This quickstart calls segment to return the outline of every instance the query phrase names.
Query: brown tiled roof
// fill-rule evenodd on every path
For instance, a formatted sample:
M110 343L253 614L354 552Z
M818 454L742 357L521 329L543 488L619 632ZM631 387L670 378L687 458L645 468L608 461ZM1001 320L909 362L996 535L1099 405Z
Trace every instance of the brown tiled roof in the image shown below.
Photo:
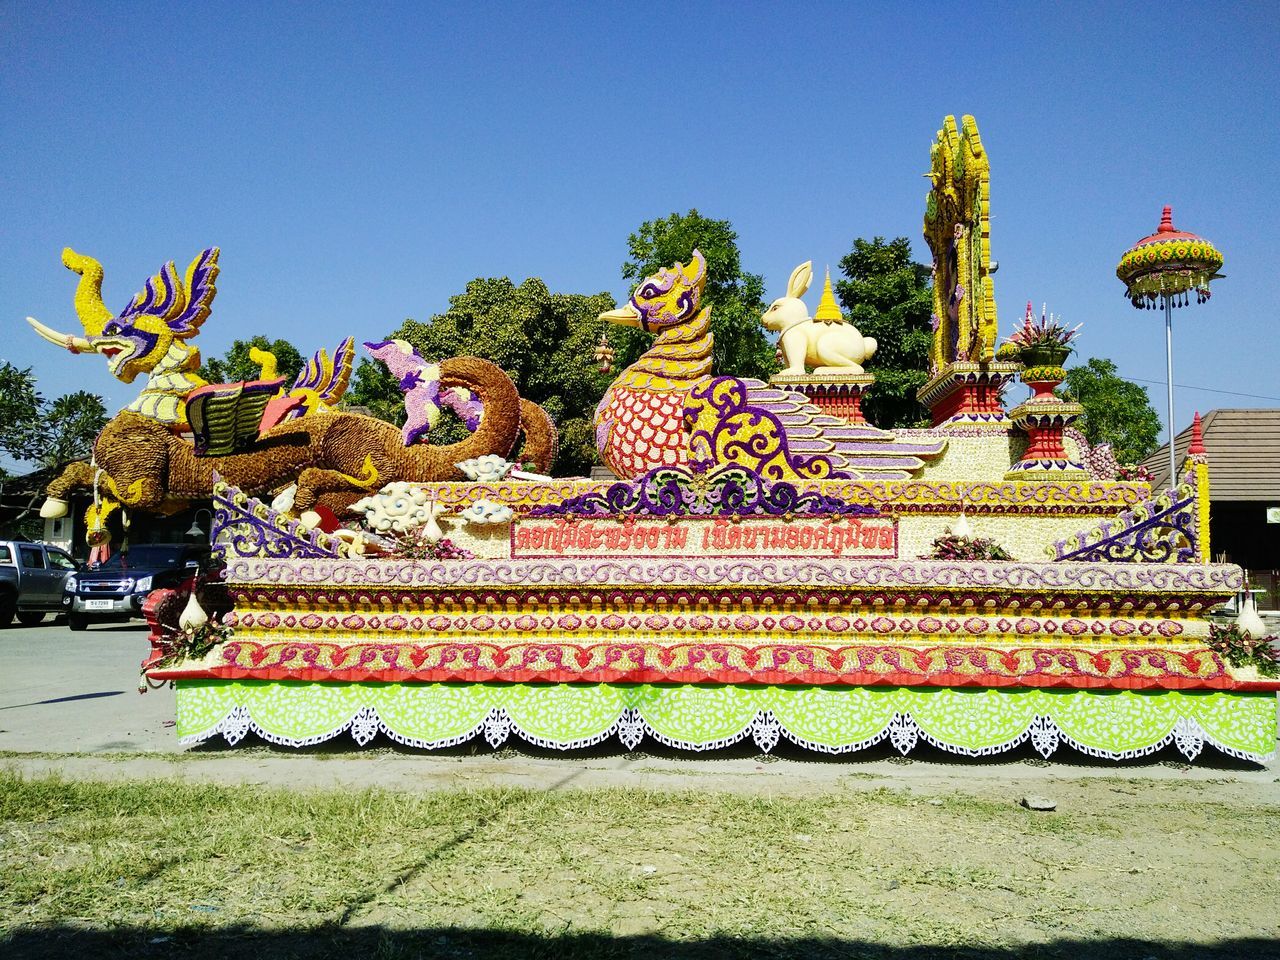
M1211 501L1271 501L1280 503L1280 409L1219 409L1202 416L1202 428L1209 469ZM1166 486L1168 470L1168 448L1166 443L1143 462L1154 476L1153 488ZM1182 465L1191 436L1191 426L1175 436L1176 461Z

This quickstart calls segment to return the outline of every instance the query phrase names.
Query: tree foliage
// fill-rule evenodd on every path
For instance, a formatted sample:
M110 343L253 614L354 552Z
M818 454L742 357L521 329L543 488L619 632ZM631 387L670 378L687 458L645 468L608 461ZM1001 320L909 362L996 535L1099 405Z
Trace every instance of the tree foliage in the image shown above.
M250 358L250 349L255 347L273 353L277 361L278 376L287 378L286 385L291 385L305 364L303 356L293 344L283 339L269 340L266 336L259 335L247 340L235 340L223 358L209 358L199 369L197 374L211 383L232 383L260 379L261 367Z
M59 468L69 463L88 458L91 454L93 443L109 418L102 397L85 391L77 391L59 397L45 407L42 417L44 424L42 431L44 441L38 455L34 458L41 466Z
M36 428L44 401L38 390L34 376L29 368L18 368L6 361L0 361L0 451L18 462L30 459L39 450L39 432Z
M551 293L541 279L531 278L518 285L506 278L477 278L459 295L451 298L449 310L425 322L408 319L389 337L409 341L426 360L466 355L478 356L500 365L514 380L522 396L540 404L555 420L560 434L560 451L552 471L560 475L585 474L597 461L592 420L596 405L616 373L600 374L593 354L603 327L597 316L616 305L607 293L589 295ZM694 211L644 223L628 240L630 258L622 267L623 278L636 281L678 261L687 263L695 246L708 260L708 279L703 304L712 306L716 371L765 378L775 369L774 349L760 325L764 284L761 276L743 272L735 234L729 222L708 219ZM346 398L348 406L362 407L378 418L399 424L404 422L403 400L395 379L378 362L361 358ZM652 343L650 334L610 325L607 331L616 350L615 371L634 361ZM428 437L430 443L449 443L461 438L464 429L447 413Z
M506 277L473 279L462 294L451 297L449 310L425 322L409 319L389 336L411 343L422 357L435 361L456 356L477 356L497 364L511 376L522 397L540 404L558 425L561 448L552 470L559 475L585 474L596 461L592 420L595 407L612 377L600 375L593 354L600 327L598 314L616 305L607 293L591 295L551 293L541 279L531 278L518 285ZM365 358L359 363L348 398L352 405L364 406L375 415L399 424L404 419L402 398L395 381L380 364ZM446 416L427 438L430 443L448 443L461 438L462 426Z
M665 218L645 222L628 239L629 258L622 266L622 277L635 283L676 262L688 263L696 247L707 259L707 282L701 303L712 307L712 330L714 335L713 372L766 379L777 370L774 348L759 319L764 309L764 277L743 271L735 233L729 220L710 220L693 208L686 214L673 213ZM619 368L635 361L653 339L642 331L610 327L609 336L618 351Z
M102 397L79 390L48 402L40 393L30 369L20 369L5 361L0 361L0 451L18 462L40 467L57 468L90 456L93 442L108 419Z
M880 236L868 241L860 237L854 240L852 251L839 262L846 279L836 282L836 292L848 319L865 336L876 338L878 349L868 365L877 380L863 399L862 407L870 423L886 429L918 425L927 419L927 412L916 399L916 391L927 382L932 331L931 268L913 261L909 239L902 237L887 242Z
M1110 443L1120 464L1138 463L1157 449L1161 425L1160 416L1152 405L1146 388L1119 377L1115 363L1108 359L1090 358L1085 365L1069 368L1061 393L1084 406L1084 414L1078 425L1091 444Z

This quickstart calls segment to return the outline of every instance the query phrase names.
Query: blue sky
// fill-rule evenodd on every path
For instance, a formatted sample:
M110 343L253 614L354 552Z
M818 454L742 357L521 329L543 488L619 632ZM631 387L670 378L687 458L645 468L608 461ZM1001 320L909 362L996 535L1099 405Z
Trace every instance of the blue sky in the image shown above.
M223 248L219 295L198 342L207 356L259 331L290 339L306 352L349 334L377 340L407 317L428 318L475 276L542 277L554 291L622 293L626 237L643 221L693 207L736 226L745 268L765 275L769 297L780 295L796 263L835 264L858 236L910 236L920 259L928 257L920 232L929 144L945 114L975 114L992 162L993 252L1002 333L1009 333L1028 299L1084 325L1080 355L1112 357L1126 376L1164 383L1162 319L1128 306L1113 270L1123 250L1156 227L1162 203L1173 203L1176 225L1211 238L1226 255L1226 275L1209 305L1175 311L1175 382L1277 398L1276 245L1280 14L1274 4L1049 5L729 4L42 4L0 1L0 358L35 369L46 395L91 388L119 407L137 392L111 379L101 358L72 358L34 337L22 317L73 330L73 278L59 263L64 244L104 262L108 305L118 310L164 260L185 264L205 245ZM1198 408L1280 405L1274 400L1178 390L1179 426ZM1148 386L1163 416L1163 386Z

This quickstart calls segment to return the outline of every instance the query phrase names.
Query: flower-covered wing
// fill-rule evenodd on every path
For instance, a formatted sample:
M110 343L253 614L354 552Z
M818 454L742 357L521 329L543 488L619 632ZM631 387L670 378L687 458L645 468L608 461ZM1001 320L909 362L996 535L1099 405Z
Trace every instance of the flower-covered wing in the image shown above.
M194 436L195 452L197 456L224 456L241 451L257 440L266 406L284 382L284 378L227 384L211 384L192 391L187 397L187 414Z
M147 280L142 291L135 296L117 318L122 323L136 324L138 320L148 318L159 321L166 325L176 337L185 338L194 335L211 311L211 304L216 294L219 248L208 248L194 259L187 270L185 282L178 277L175 264L171 261L163 266L157 274Z

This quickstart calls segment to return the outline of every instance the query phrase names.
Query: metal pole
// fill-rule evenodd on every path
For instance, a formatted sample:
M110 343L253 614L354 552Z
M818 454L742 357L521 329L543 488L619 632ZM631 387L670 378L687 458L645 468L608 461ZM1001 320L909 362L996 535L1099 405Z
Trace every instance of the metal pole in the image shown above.
M1178 480L1176 469L1176 455L1174 439L1174 392L1173 369L1172 324L1172 306L1171 299L1165 294L1163 301L1165 315L1166 337L1167 371L1168 415L1167 420L1170 470L1168 486L1171 490L1177 486Z

